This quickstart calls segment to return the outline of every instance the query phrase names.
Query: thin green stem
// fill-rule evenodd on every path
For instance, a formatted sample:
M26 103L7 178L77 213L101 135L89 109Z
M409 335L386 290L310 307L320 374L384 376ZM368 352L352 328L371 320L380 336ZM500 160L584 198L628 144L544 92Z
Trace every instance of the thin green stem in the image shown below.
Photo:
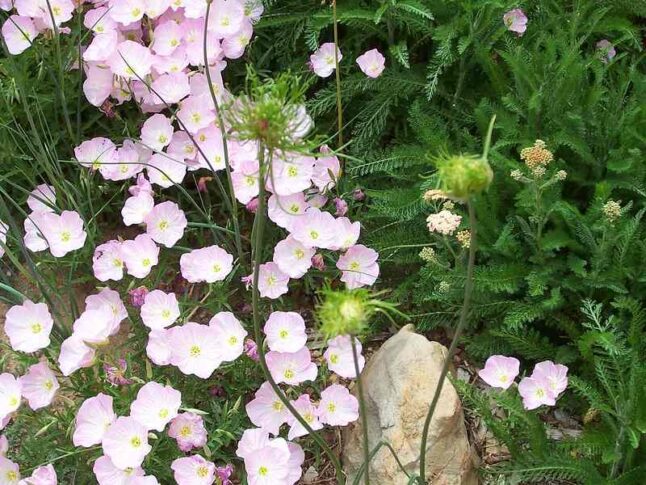
M370 481L369 475L370 471L369 463L370 463L369 437L368 430L368 422L365 403L362 381L360 373L357 348L354 336L350 336L352 349L354 366L356 377L359 399L361 422L362 420L363 441L364 459L366 466L365 465L364 481L365 485L369 485Z
M337 1L333 0L332 6L333 10L333 27L335 50L334 49L335 71L336 93L337 116L338 132L338 143L339 147L343 147L343 115L341 91L341 84L338 55L339 43L337 9Z
M418 481L419 485L426 485L425 475L427 442L430 426L447 374L461 334L466 323L471 297L473 290L473 276L475 264L476 242L476 220L475 211L472 201L468 199L467 203L469 218L469 224L471 232L471 237L464 296L459 322L444 362L434 395L427 414L422 434L420 450L420 475Z
M371 461L382 447L386 447L390 451L396 462L399 467L402 471L409 479L416 478L416 475L411 475L406 469L399 458L396 452L388 442L384 441L380 441L369 453L369 460ZM353 485L358 485L362 474L364 469L367 465L366 463L362 463L357 472L357 474L353 482Z
M260 262L262 258L263 238L266 219L266 206L265 201L266 193L263 181L264 155L264 148L261 144L259 150L260 182L259 180L260 192L258 198L259 204L254 219L252 234L252 257L253 267L252 302L254 334L258 350L259 360L265 377L280 400L294 417L308 432L329 458L335 469L338 485L345 485L345 478L340 461L328 444L309 424L292 405L289 399L273 378L267 364L263 343L259 303L260 296L258 287ZM270 149L270 158L272 152Z

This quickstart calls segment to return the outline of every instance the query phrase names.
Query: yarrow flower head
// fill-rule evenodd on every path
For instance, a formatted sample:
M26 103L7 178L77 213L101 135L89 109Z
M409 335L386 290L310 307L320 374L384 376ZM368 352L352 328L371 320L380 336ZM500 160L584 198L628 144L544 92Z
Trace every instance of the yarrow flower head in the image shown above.
M427 225L430 232L436 232L442 235L452 235L457 229L461 223L462 217L447 210L443 210L438 213L430 214L427 218Z
M541 140L536 140L533 146L524 148L521 150L520 157L525 163L529 169L533 172L539 167L545 168L548 165L553 161L554 157L551 151L546 148L546 143Z
M620 217L622 213L622 209L620 201L608 200L603 206L602 211L604 216L608 222L612 224Z

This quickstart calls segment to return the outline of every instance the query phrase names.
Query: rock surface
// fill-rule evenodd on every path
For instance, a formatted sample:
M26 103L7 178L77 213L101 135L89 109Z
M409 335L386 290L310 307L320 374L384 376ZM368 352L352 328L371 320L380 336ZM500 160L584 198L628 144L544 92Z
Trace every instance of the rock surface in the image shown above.
M437 342L430 342L424 336L414 333L413 325L408 325L385 342L369 361L362 374L368 421L369 449L373 449L380 441L388 441L409 473L418 473L421 436L427 411L435 391L447 349ZM460 400L452 384L446 380L431 423L427 448L426 475L429 483L439 485L474 485L478 483L474 465L474 456L468 440ZM408 483L405 473L400 469L388 448L382 446L370 464L371 483L382 485L404 485ZM345 433L343 456L344 466L351 483L363 461L362 429L360 420Z

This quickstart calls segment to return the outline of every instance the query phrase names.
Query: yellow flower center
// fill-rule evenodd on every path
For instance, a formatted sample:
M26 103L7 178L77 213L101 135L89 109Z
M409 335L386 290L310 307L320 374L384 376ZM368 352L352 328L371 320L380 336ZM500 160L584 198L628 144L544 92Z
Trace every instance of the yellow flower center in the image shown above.
M170 310L166 309L164 310L163 310L161 314L164 319L166 319L170 317Z
M196 474L197 472L198 477L203 478L207 476L209 472L208 473L208 468L204 466L198 466Z
M287 173L289 177L295 177L298 175L298 171L296 167L292 165L288 167Z
M52 11L55 17L60 16L62 12L62 10L60 6L52 6Z
M164 135L160 135L158 139L159 142L162 143L166 143L167 141L167 137Z
M16 396L11 396L9 399L9 406L12 407L16 406L19 402L19 398Z
M123 174L127 173L128 169L128 165L126 164L120 164L119 169L121 174Z
M163 419L165 419L169 414L169 410L165 408L162 408L159 412L159 417Z
M354 261L352 262L351 262L350 266L349 266L351 270L356 271L360 269L360 266L358 262Z
M190 436L191 434L191 429L189 426L185 426L181 428L179 434L184 438L186 438Z
M220 21L220 25L224 27L230 25L230 19L228 16L224 16Z
M260 466L258 471L259 475L264 476L266 476L268 473L268 468L264 466Z
M162 220L158 223L158 229L162 231L166 230L169 226L169 223L166 219Z
M543 389L540 388L536 390L536 396L540 398L544 397L545 393Z
M219 273L221 270L222 269L220 265L218 264L214 264L213 267L213 272L215 273Z
M331 403L328 403L327 408L328 412L333 413L336 411L336 406L333 402L329 402Z
M141 13L141 9L137 8L135 8L131 11L132 17L138 17Z
M289 379L290 380L294 378L295 374L293 370L289 369L287 369L286 371L285 369L284 375L285 379Z
M41 332L42 330L42 325L39 323L33 323L31 326L31 330L33 334L37 334Z
M238 338L234 336L231 336L228 341L229 345L233 346L237 344L238 342Z
M314 421L314 415L313 417L312 413L308 412L303 415L303 419L304 418L306 422L310 423Z
M54 385L53 381L51 380L46 380L43 384L43 386L47 391L51 391L53 389Z
M272 408L276 411L282 411L282 410L284 406L282 402L278 401L274 401L272 405Z
M151 260L149 258L145 258L144 260L143 258L142 264L145 268L146 267L151 265Z
M63 231L61 234L61 241L64 242L69 242L71 239L71 233L68 231Z
M6 473L6 477L9 482L16 481L18 480L18 475L15 471L11 470Z
M289 332L286 330L284 329L279 332L279 336L281 339L285 339L289 336Z
M201 117L200 113L193 113L191 117L192 121L195 123L199 123L201 119Z
M299 205L297 204L292 204L289 209L292 213L298 213L299 211Z
M190 349L190 356L193 357L198 357L201 353L201 348L197 345L193 345Z
M310 234L311 239L315 240L319 238L319 233L316 231L311 229Z
M250 176L246 176L245 179L245 183L246 181L247 186L253 186L255 183L255 178Z
M266 282L268 286L273 286L276 282L276 277L273 275L271 275L267 277Z
M174 38L170 41L170 45L173 47L175 47L179 45L179 40Z
M330 357L330 362L334 364L337 364L339 361L339 356L336 354L331 354Z
M141 446L142 442L140 437L136 436L135 436L131 438L130 443L133 448L138 448Z

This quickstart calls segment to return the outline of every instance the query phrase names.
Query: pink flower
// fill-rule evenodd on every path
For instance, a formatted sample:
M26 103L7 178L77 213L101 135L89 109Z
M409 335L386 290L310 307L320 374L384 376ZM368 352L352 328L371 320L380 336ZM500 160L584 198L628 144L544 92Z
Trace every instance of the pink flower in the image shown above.
M136 184L130 187L129 187L128 191L131 195L135 197L144 193L150 195L152 198L153 194L153 189L151 184L146 178L143 173L138 173ZM140 145L136 145L136 147L140 147Z
M247 429L243 432L242 436L238 442L238 445L236 451L236 455L241 458L245 458L252 455L255 451L268 445L272 442L267 431L263 429L258 428L256 429Z
M143 144L155 151L160 151L170 143L174 132L174 129L170 120L165 116L161 114L155 114L146 120L142 126L141 135L141 140Z
M5 317L5 321L4 330L8 337L12 348L16 351L29 352L33 352L46 347L50 344L50 335L53 325L53 320L46 304L42 303L35 303L30 300L25 300L22 305L15 305L8 310Z
M277 383L283 382L290 385L296 385L306 381L315 381L318 371L316 364L312 362L310 352L306 346L296 352L292 353L286 353L270 351L266 356L267 364L272 376Z
M95 353L94 349L86 345L81 337L74 334L62 342L60 353L58 359L59 367L63 375L68 376L79 369L91 366L94 360Z
M100 344L107 341L113 330L113 317L112 313L108 307L103 307L94 309L86 309L75 321L73 325L74 336L81 339L83 342L91 344Z
M377 49L373 49L366 52L357 58L356 61L362 72L371 78L376 78L380 76L385 67L385 58Z
M216 37L220 39L234 35L241 29L244 18L244 10L243 3L236 0L215 0L210 12L209 25L209 31L213 33Z
M111 327L110 335L113 335L118 332L120 323L129 316L118 292L109 288L103 288L100 292L94 295L89 295L85 300L86 306L86 310L99 310L105 308L111 313Z
M251 359L255 361L259 361L259 358L257 345L254 340L250 339L246 339L244 345L244 351L247 356Z
M345 379L352 379L356 378L356 374L352 346L350 336L346 335L340 335L328 341L328 348L324 354L329 369ZM365 359L361 354L362 350L362 346L359 340L355 338L355 344L358 360L359 371L362 370L365 364Z
M169 330L164 329L160 330L153 330L149 333L148 342L146 348L146 353L149 359L156 365L166 365L170 364L172 352L171 345L169 339Z
M88 29L91 29L95 34L100 34L117 29L117 24L108 13L108 7L100 7L90 10L88 10L84 17L83 25Z
M511 10L507 12L503 15L503 21L508 30L517 33L520 37L526 31L528 19L522 9L517 8Z
M232 181L235 195L238 201L244 204L248 203L253 199L259 195L259 166L257 160L243 160L232 173Z
M112 72L108 69L101 66L90 63L86 73L86 78L83 84L83 91L88 101L94 106L101 107L113 91L114 87L114 81Z
M20 475L19 469L19 465L10 460L4 456L0 456L0 478L2 478L2 485L19 485Z
M206 282L211 283L224 280L233 268L233 256L228 253L217 245L207 247L193 250L189 253L183 254L180 258L181 275L188 281L193 283L202 282Z
M258 289L261 297L266 297L271 299L275 299L288 292L288 287L289 277L280 270L277 264L271 262L259 265L259 274Z
M141 287L134 288L128 291L130 298L130 304L134 307L139 308L145 303L145 298L149 291L145 286L139 286Z
M267 336L267 342L270 350L278 352L296 352L305 346L307 340L307 336L305 332L305 324L303 319L297 312L288 312L276 311L271 313L264 327L264 331Z
M291 402L291 403L301 416L313 430L317 430L323 428L323 424L319 421L316 408L311 401L309 394L303 394L297 399ZM290 414L290 429L287 438L291 440L295 438L307 435L309 432L294 416Z
M179 458L174 460L171 465L171 468L174 472L174 478L178 485L210 485L214 482L215 476L215 467L213 463L206 460L201 455L194 455L192 456Z
M109 280L113 280L117 281L123 279L123 259L121 253L121 243L116 240L112 240L100 245L96 248L93 257L93 272L95 277L100 281L104 282Z
M187 224L185 213L179 207L175 202L166 201L155 206L145 218L146 232L155 242L162 244L167 247L173 247L182 237Z
M106 375L106 379L111 385L116 386L123 386L132 384L134 381L125 377L126 372L128 367L127 361L121 357L115 365L111 365L107 363L103 363L103 368Z
M312 266L320 271L324 271L326 268L326 266L323 255L319 253L318 253L313 256L312 256L311 260Z
M90 447L101 443L106 432L110 425L115 421L117 417L113 410L113 401L112 397L102 393L93 397L86 399L81 405L77 413L75 423L75 428L72 439L75 446Z
M271 220L279 226L291 232L297 223L305 214L310 205L306 200L303 193L297 193L289 196L281 197L274 194L268 199L268 215Z
M317 415L322 423L334 426L345 426L357 420L359 416L359 404L357 399L350 393L346 387L338 384L332 384L321 392L321 399L317 409Z
M181 393L170 386L165 386L156 382L148 382L138 391L137 398L132 403L130 409L130 415L140 424L146 427L147 430L155 430L161 432L170 421L178 415L178 411L181 404Z
M334 245L331 249L336 250L345 250L355 245L359 238L361 230L361 224L357 221L353 223L347 217L340 217L336 219L336 241Z
M359 287L372 285L376 280L379 274L379 267L377 261L379 254L374 250L362 245L355 245L348 249L346 253L340 257L337 263L337 267L342 271L341 281L345 282L348 289L354 289Z
M39 228L49 245L51 254L55 257L62 257L74 250L82 248L85 242L87 234L84 230L84 222L76 211L63 211L60 215L53 213L46 213L41 215L43 223Z
M57 475L53 465L50 464L45 466L41 466L35 469L31 476L19 482L19 485L57 485L58 483Z
M118 43L118 35L116 31L112 31L107 33L94 36L92 40L85 50L82 55L83 60L89 63L105 63L114 52Z
M118 417L108 428L103 437L102 442L102 446L104 454L109 457L114 465L120 469L140 467L145 458L152 448L148 443L148 430L136 420L132 417Z
M316 159L312 176L312 180L320 192L323 193L334 187L341 173L340 162L337 156L333 155L316 158ZM330 149L326 146L321 146L321 153L328 154Z
M90 168L94 170L103 169L112 170L111 164L117 163L117 154L116 147L112 141L106 138L101 137L97 137L90 140L86 140L73 150L77 160L82 166Z
M117 158L118 164L113 166L113 169L108 178L111 180L118 181L130 179L139 173L143 168L140 162L145 162L141 155L142 146L137 144L130 140L125 140L122 147L117 150Z
M603 39L596 43L596 48L600 55L603 62L606 63L613 59L616 55L616 50L614 46L608 39Z
M323 212L316 208L309 208L303 217L298 219L293 227L292 236L298 241L307 247L328 249L334 246L336 237L334 216L327 212Z
M182 128L192 134L195 134L202 129L207 127L215 121L216 116L214 112L211 98L205 94L200 96L190 96L182 101L181 106L177 113L177 117L181 124Z
M27 16L11 15L4 23L2 27L2 35L7 46L9 53L13 55L18 55L27 49L32 45L32 41L37 37L38 31L31 19Z
M56 201L55 187L47 184L40 184L31 192L27 199L27 204L33 212L53 212Z
M323 78L328 77L333 73L336 67L335 56L335 48L336 50L336 56L339 63L343 57L340 50L336 48L334 43L323 43L316 52L310 56L310 65L315 74Z
M308 189L311 185L311 181L315 160L311 157L297 156L292 158L288 156L284 159L276 158L271 165L271 170L268 176L267 183L269 189L273 192L280 196L288 196L302 191Z
M249 418L253 424L263 429L267 432L277 436L281 425L289 421L291 414L279 398L271 386L269 382L264 382L255 394L255 398L246 405L246 411Z
M169 104L174 104L178 103L190 93L189 81L187 75L183 72L172 72L167 74L163 74L153 81L152 86L152 91L153 101ZM175 134L179 133L183 133L182 138L189 139L185 132L175 132ZM171 145L170 144L168 150L169 154L177 154L171 151ZM173 20L168 23L177 25ZM172 140L176 138L174 135L171 141L172 145Z
M147 215L150 213L154 206L154 200L152 196L146 193L141 193L137 196L129 197L126 201L121 211L123 221L126 226L143 223Z
M173 324L179 318L180 314L179 306L176 297L174 293L166 293L160 290L154 290L145 296L145 301L141 308L141 317L144 324L149 328L155 330L165 328Z
M58 381L46 362L40 362L29 367L28 372L19 379L22 387L22 395L27 399L29 406L32 410L36 410L48 406L52 401L56 392L60 387Z
M26 247L30 250L34 252L42 251L48 248L49 246L40 228L45 226L44 216L48 213L40 211L42 212L34 212L28 215L23 224L25 231L24 242ZM2 225L3 230L0 230L0 235L6 244L6 231L8 230L8 226ZM4 255L4 247L0 247L0 252Z
M97 479L98 485L134 485L136 479L144 475L144 471L141 467L123 469L117 468L107 456L101 456L94 462L93 471Z
M528 410L532 410L544 405L552 406L555 405L556 399L550 388L550 383L545 379L540 378L526 377L521 380L518 386L519 392L523 400L523 406Z
M345 216L348 210L348 204L342 199L338 197L334 199L335 208L336 208L335 216L340 217Z
M154 30L154 39L151 47L157 55L167 56L172 54L182 41L183 31L180 25L173 20L168 20L157 25Z
M232 464L228 464L224 466L220 466L215 468L215 476L218 481L219 479L219 485L233 485L230 479L234 471L234 468Z
M196 414L188 412L185 412L180 414L172 420L168 431L168 435L176 440L181 451L188 452L195 448L200 448L206 444L207 438L207 432L204 426L202 417Z
M118 22L124 26L127 26L141 20L145 12L146 4L144 0L112 0L110 3L110 7L109 16L116 22Z
M253 451L244 458L245 467L247 474L248 485L268 485L285 484L290 483L288 479L292 471L290 464L291 453L284 439L275 439L270 443L263 447Z
M490 386L504 389L508 389L513 383L516 376L518 375L520 363L516 358L499 355L495 355L488 358L483 369L478 372L479 376Z
M17 410L21 403L22 386L19 380L15 378L12 374L6 373L2 373L0 376L0 420L4 420L7 416Z
M536 364L531 376L532 378L546 381L548 384L548 390L555 399L567 388L568 382L567 374L569 369L565 366L560 364L555 364L551 361L547 360Z
M171 364L178 367L183 374L196 375L203 379L208 379L221 363L220 343L217 332L211 327L192 322L188 322L181 326L174 328L169 336L169 340L171 348Z
M219 342L218 349L221 361L232 361L238 358L243 353L244 347L244 343L247 333L237 318L230 312L219 312L212 317L209 323L209 327L213 329Z
M151 270L158 262L159 248L148 234L141 234L133 240L128 240L123 242L121 247L122 251L123 259L127 269L127 273L138 278L143 278L147 276Z
M125 40L117 45L116 50L106 62L114 74L129 80L139 80L144 79L150 73L154 57L148 48L135 42L129 40Z
M462 217L453 213L448 210L443 210L438 213L429 215L427 218L427 225L430 232L436 232L442 235L452 235L461 223Z
M365 198L365 193L359 188L358 188L353 191L353 199L356 201L363 201Z
M274 251L274 261L280 270L291 278L299 278L303 276L311 266L311 259L315 253L315 249L306 247L290 235L285 239L276 244Z

